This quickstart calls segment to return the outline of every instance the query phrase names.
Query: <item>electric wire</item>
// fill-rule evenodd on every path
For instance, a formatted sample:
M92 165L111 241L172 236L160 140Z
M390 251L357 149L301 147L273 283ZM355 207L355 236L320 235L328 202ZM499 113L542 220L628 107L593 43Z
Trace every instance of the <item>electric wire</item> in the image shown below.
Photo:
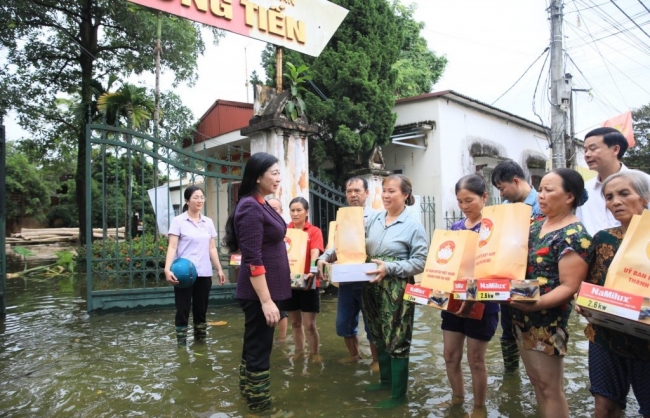
M532 100L532 110L534 115L538 117L542 126L545 126L544 121L541 116L537 113L535 103L536 96L537 90L539 86L539 82L546 66L546 63L550 54L546 54L546 56L541 68L536 84ZM551 145L551 135L547 127L545 130L547 140Z
M633 19L618 5L613 1L615 0L610 0L611 3L622 13L642 32L649 38L650 38L650 34L649 34Z
M550 47L546 47L544 50L533 62L515 82L502 94L494 101L489 105L493 105L498 101L512 89L527 73L533 66L543 55L549 51Z
M649 12L647 13L650 13L650 9L640 0L637 1Z

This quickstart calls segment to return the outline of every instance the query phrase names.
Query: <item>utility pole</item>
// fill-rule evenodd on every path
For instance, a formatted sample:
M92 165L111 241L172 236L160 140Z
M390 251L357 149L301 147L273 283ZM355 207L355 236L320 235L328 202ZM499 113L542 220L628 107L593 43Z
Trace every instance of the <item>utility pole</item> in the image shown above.
M563 0L551 0L551 4L549 8L551 23L551 61L550 65L551 75L551 136L552 158L552 169L566 167L566 162L565 143L564 139L566 130L567 111L569 106L569 98L567 93L566 80L563 73L563 36L562 32L563 12ZM568 92L570 95L570 86Z
M567 167L574 169L576 169L577 165L576 157L577 151L577 140L575 137L575 111L576 107L574 104L574 96L573 92L585 92L589 93L591 89L571 88L570 105L570 133L566 143L567 163ZM565 76L570 79L572 75L568 74Z

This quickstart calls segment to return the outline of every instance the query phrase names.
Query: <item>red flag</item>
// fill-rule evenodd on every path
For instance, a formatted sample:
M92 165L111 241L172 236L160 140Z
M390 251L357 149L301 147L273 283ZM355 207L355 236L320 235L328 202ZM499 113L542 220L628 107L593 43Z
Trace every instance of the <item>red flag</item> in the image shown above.
M604 127L611 127L616 129L622 133L628 141L629 147L633 147L635 144L632 116L632 113L633 112L629 111L624 113L607 120L601 125Z

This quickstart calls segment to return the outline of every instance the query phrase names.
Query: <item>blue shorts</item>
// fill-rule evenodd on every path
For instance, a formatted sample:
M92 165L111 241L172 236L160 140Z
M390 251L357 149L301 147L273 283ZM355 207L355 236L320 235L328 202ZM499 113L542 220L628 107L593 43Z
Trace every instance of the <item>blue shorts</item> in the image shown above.
M590 391L594 396L599 395L617 403L622 409L626 409L627 397L631 386L640 407L639 413L644 416L650 416L650 361L636 360L620 356L590 341L589 346L589 374L591 386Z
M336 332L339 337L352 337L358 335L359 314L362 308L362 287L363 283L359 282L354 283L340 284L338 290L338 301L336 323ZM364 326L368 340L370 340L366 319L363 315Z
M467 318L462 318L452 313L445 311L441 313L442 319L441 330L461 333L470 338L482 341L490 341L495 334L498 323L499 316L498 312L484 314L482 319L478 320Z

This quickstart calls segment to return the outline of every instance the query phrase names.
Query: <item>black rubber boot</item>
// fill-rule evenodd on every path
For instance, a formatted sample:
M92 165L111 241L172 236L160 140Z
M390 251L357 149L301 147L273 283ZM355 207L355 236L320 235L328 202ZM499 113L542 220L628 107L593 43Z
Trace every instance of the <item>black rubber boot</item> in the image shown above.
M518 371L519 365L519 350L517 344L515 340L507 340L501 339L501 346L504 363L504 369L505 373L514 373Z

